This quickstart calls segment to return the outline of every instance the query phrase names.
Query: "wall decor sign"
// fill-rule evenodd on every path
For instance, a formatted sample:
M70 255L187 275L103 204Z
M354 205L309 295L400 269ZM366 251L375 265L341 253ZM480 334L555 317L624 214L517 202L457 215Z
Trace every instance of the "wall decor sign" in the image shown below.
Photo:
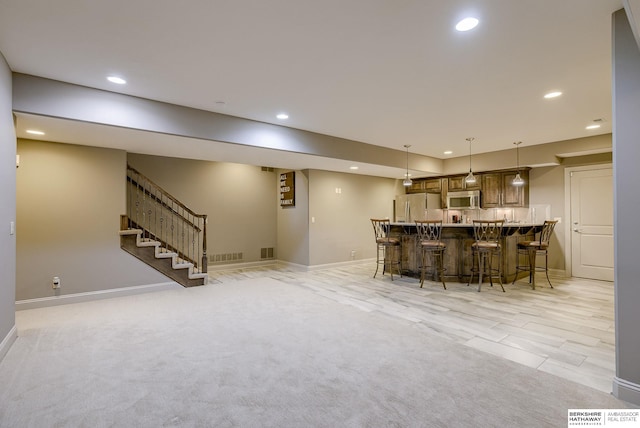
M280 174L280 207L291 206L295 206L295 172L291 171L286 173Z

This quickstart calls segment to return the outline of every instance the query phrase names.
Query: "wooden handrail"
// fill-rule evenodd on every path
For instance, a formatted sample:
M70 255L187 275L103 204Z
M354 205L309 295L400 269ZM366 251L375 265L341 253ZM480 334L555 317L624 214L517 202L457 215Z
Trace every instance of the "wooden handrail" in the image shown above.
M152 193L139 183L131 177L127 176L127 181L139 189L141 188L144 194L148 196L157 203L169 210L175 215L183 217L185 222L187 223L199 232L202 230L192 222L182 216L181 216L179 212ZM154 183L150 181L163 195L169 197L172 201L176 200L168 194ZM206 215L193 214L193 212L187 208L182 204L180 204L183 209L187 210L195 217L202 218L206 218Z
M203 214L198 214L194 212L189 208L181 202L167 192L160 186L151 180L129 165L127 165L128 170L130 170L143 177L151 184L159 190L162 194L195 217L202 218L207 216Z

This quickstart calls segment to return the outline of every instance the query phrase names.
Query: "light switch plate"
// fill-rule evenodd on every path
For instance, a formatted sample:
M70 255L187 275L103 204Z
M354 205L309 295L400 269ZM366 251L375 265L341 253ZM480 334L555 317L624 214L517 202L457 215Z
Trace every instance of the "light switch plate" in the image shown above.
M16 222L12 221L10 223L10 235L14 235L15 233L15 223Z

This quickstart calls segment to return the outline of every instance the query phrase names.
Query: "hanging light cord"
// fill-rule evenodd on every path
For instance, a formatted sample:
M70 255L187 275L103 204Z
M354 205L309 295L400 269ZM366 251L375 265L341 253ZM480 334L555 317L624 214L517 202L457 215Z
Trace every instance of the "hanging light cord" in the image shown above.
M524 179L520 176L519 159L519 145L523 142L519 141L512 144L516 145L517 163L517 173L515 177L512 181L513 186L522 186L524 183Z
M406 149L406 175L404 180L403 181L403 185L408 187L412 185L412 181L409 176L409 147L411 147L411 145L403 145Z
M466 138L466 139L469 143L469 173L465 179L466 183L475 183L476 179L472 172L471 161L471 143L474 139L473 137Z

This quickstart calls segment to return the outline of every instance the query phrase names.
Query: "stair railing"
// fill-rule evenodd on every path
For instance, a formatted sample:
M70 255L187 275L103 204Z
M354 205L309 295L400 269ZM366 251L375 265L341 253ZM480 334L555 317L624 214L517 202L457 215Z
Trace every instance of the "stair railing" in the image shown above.
M206 235L207 215L197 214L148 178L127 164L127 213L126 228L142 230L142 240L161 242L161 251L177 253L179 258L194 265L194 272L207 273L207 252Z

